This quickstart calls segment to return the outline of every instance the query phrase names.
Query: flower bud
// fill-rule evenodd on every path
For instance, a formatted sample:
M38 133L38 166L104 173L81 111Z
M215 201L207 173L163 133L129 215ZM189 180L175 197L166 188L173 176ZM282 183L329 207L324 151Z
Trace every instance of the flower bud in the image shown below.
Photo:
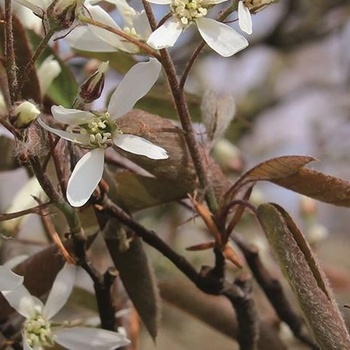
M105 78L105 73L108 68L109 61L105 62L102 62L96 71L80 86L78 94L78 98L83 104L90 103L100 97L104 86Z
M47 20L49 24L50 29L60 30L69 28L74 22L80 10L82 9L84 0L58 0L52 2L50 6L47 9Z
M11 123L18 128L25 128L29 126L41 113L39 109L38 109L36 105L28 101L24 101L14 105L10 112L10 116L9 118Z

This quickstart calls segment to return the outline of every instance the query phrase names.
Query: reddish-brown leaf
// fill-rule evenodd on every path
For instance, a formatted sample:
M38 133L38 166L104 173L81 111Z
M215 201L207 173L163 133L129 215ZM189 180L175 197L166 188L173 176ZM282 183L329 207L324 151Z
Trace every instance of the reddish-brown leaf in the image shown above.
M283 178L270 180L274 183L283 187L321 201L339 206L350 207L350 182L345 180L344 180L312 170L305 168L301 168L295 173Z
M237 192L244 186L249 183L260 181L275 181L292 175L296 173L303 167L310 162L315 160L315 158L306 156L283 156L281 157L273 158L257 165L242 175L235 183L226 194L226 198L229 200L234 197Z

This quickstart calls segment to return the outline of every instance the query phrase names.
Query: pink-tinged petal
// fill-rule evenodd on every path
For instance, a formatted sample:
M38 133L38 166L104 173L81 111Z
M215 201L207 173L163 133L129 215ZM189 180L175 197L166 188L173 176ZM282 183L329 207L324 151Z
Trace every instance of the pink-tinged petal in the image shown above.
M113 139L114 144L125 151L135 154L145 156L151 159L159 160L163 159L167 159L168 157L166 150L141 137L133 135L125 134L119 134L121 135L116 135Z
M68 349L81 350L112 350L124 346L129 345L130 341L122 334L115 332L99 329L84 327L75 327L73 328L66 328L58 329L54 332L56 337L55 341L60 345Z
M64 139L75 143L80 144L86 145L89 144L89 136L76 133L69 132L62 130L53 128L49 126L45 123L39 118L38 117L37 121L40 125L42 127L48 131Z
M76 165L72 173L68 182L67 191L67 199L70 204L74 207L79 207L85 204L89 199L95 188L96 188L102 177L104 165L104 148L96 148L89 152L84 155L79 161Z
M0 266L0 291L9 291L14 289L23 283L23 277L18 275L13 272L8 268L3 266Z
M208 18L201 18L196 20L197 26L200 33L202 37L211 48L222 56L227 57L231 56L235 54L248 46L248 43L246 39L235 31L234 29L225 24L219 22L215 20Z
M53 105L51 108L51 112L54 118L58 121L64 124L73 125L78 125L85 124L89 122L95 117L93 113L86 111L79 110L73 109L69 109L62 106Z
M149 2L154 4L165 5L170 5L172 2L172 0L146 0Z
M183 30L183 27L180 21L175 17L173 17L167 21L153 32L147 40L147 44L156 49L160 49L174 46L174 45L181 34Z
M138 100L148 93L148 92L158 79L161 68L161 64L156 59L152 58L147 62L142 62L135 65L129 70L111 97L108 108L108 112L113 120L121 116L130 111Z
M29 292L23 284L20 284L17 288L11 291L3 292L2 293L5 298L10 305L12 307L20 314L27 319L34 316L36 312L42 310L43 306L42 302L38 299L30 294Z
M76 272L76 265L71 265L65 264L64 266L57 275L54 282L45 305L43 311L43 317L49 320L58 313L67 301L72 291L75 282Z
M239 1L238 6L238 16L240 29L248 34L252 34L252 21L250 12L248 8L244 5L243 1Z
M78 26L68 34L65 38L73 49L91 52L116 52L117 50L114 46L102 40L94 33L93 29L89 26Z

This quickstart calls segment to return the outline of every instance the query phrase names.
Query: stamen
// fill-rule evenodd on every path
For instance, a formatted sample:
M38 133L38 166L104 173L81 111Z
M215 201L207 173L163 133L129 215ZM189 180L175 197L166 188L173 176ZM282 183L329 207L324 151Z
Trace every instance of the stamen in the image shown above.
M43 317L40 313L27 320L24 324L24 335L27 342L29 346L33 348L52 347L54 344L54 335L51 329L51 325L49 321L43 318Z
M90 146L95 147L106 148L112 140L112 134L118 130L117 125L110 118L109 113L101 114L96 114L94 119L88 123L80 126L80 133L84 135L89 135L89 140Z
M207 15L209 6L203 4L204 0L173 0L173 3L171 5L171 9L174 15L178 17L183 25L186 26L193 22L198 18L203 17Z

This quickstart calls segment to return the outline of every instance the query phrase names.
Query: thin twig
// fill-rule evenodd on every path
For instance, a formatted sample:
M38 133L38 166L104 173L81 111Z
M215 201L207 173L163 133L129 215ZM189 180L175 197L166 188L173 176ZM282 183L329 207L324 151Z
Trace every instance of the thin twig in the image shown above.
M48 43L53 35L55 31L51 30L45 35L45 36L40 43L35 52L28 62L23 70L22 76L20 77L19 81L20 81L18 89L21 91L24 85L28 78L29 74L33 69L36 61L41 55L47 47Z
M40 214L42 209L47 207L52 203L50 202L47 203L43 203L37 206L27 209L11 213L0 214L0 222L9 220L20 217L25 215L34 214Z
M103 276L100 274L89 260L85 259L80 265L89 275L94 283L94 287L97 304L98 309L101 321L101 328L108 330L115 331L115 307L113 306L113 302L111 292L111 287L115 279L116 275L109 270Z
M162 58L163 67L165 71L177 110L182 127L184 131L184 135L200 184L205 193L205 197L209 208L212 213L215 214L218 207L216 197L212 186L207 175L207 171L204 166L203 162L195 136L190 115L186 101L185 95L183 89L180 87L175 67L168 50L163 49L160 50Z
M19 90L17 76L17 69L15 57L14 42L13 34L12 9L12 0L5 0L5 49L6 67L6 71L9 89L10 95L11 105L19 98L18 94Z
M134 44L140 48L140 50L149 55L154 57L159 60L161 59L160 55L149 46L146 44L138 40L122 31L110 26L98 21L92 19L87 17L80 17L80 22L84 23L99 27L106 30L111 32L125 39L125 40Z
M183 89L187 79L189 73L193 65L198 57L200 53L203 49L205 47L206 43L205 41L202 41L202 43L200 43L192 55L187 63L183 73L180 80L180 88Z

